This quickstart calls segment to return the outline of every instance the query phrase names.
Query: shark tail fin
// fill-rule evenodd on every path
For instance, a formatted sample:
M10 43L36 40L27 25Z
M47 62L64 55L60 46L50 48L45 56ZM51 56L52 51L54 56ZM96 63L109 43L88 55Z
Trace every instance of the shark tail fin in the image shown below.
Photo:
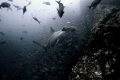
M45 51L47 54L47 47L46 46L39 43L35 41L33 41L34 43L42 47L42 49L43 47Z
M91 8L91 6L86 6L89 8L89 12Z

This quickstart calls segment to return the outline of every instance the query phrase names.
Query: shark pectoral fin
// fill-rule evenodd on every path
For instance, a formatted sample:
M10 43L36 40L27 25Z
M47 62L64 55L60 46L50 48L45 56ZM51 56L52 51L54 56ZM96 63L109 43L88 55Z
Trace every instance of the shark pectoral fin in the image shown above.
M38 42L34 41L33 40L34 43L40 46L41 46Z
M42 48L46 47L46 46L39 43L35 41L33 41L34 43L42 47Z
M55 31L51 26L50 29L51 33L54 33Z
M47 53L47 49L46 45L43 45L35 41L33 41L34 43L40 46L45 49L46 54Z
M55 46L59 44L60 39L58 39L55 45Z

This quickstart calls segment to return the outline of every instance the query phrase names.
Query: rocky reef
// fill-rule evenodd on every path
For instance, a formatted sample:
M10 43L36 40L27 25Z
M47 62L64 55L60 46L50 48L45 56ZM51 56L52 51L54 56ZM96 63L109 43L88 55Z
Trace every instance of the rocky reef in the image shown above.
M87 44L83 54L79 59L79 60L76 65L74 65L71 72L69 76L69 80L73 80L90 79L116 79L120 79L120 75L119 77L120 72L120 68L119 64L120 58L120 24L120 10L119 6L107 5L99 5L94 12L95 14L94 18L95 22L93 26L92 33L90 39Z

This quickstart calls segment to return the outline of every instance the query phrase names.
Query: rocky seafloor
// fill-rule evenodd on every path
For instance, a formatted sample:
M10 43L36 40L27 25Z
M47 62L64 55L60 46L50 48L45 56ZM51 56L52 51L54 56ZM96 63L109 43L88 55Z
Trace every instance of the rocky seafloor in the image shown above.
M92 34L87 44L83 54L79 59L79 60L76 65L74 65L71 72L69 76L69 80L73 80L90 79L120 79L120 68L119 64L120 60L120 8L119 6L107 5L99 5L94 12L95 13L94 17L95 21L94 26L93 24Z

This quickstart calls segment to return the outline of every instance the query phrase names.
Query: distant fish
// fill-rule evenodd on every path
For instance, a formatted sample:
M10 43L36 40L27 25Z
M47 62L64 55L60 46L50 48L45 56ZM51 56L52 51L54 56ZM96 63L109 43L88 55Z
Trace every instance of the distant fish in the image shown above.
M29 6L31 4L31 0L30 2L25 6Z
M2 4L1 2L0 8L1 10L1 7L6 8L8 8L8 11L9 9L12 10L10 6L12 5L8 4L10 3L4 2Z
M14 7L17 8L17 11L23 9L21 7L13 4Z
M4 36L3 32L0 32L0 34Z
M70 22L66 22L69 24L70 24Z
M14 1L12 0L7 0L12 2Z
M1 23L1 18L0 21Z
M60 0L61 1L56 1L59 5L59 9L57 9L59 17L61 18L63 16L64 12L63 9L64 11L64 7L62 3L59 3L62 1Z
M25 33L27 33L27 31L22 31Z
M5 44L7 42L3 41L1 42L0 43L1 44Z
M24 6L23 9L23 16L21 17L23 17L25 12L27 11L26 6Z
M89 12L92 6L94 10L97 6L101 1L102 0L94 0L91 4L91 6L86 6L89 8Z
M43 2L43 4L50 5L51 5L50 2Z
M56 17L52 18L54 20L57 18L54 18Z
M20 39L21 40L23 40L22 36Z
M40 46L45 49L46 54L47 53L47 49L53 47L54 47L60 43L62 43L62 41L64 41L66 37L68 37L71 33L77 29L76 27L72 27L64 28L62 30L54 32L56 31L51 27L50 28L50 29L52 33L52 34L48 40L47 44L45 45L39 43L35 41L33 41L34 43Z
M32 17L32 18L40 24L40 22L36 17Z

